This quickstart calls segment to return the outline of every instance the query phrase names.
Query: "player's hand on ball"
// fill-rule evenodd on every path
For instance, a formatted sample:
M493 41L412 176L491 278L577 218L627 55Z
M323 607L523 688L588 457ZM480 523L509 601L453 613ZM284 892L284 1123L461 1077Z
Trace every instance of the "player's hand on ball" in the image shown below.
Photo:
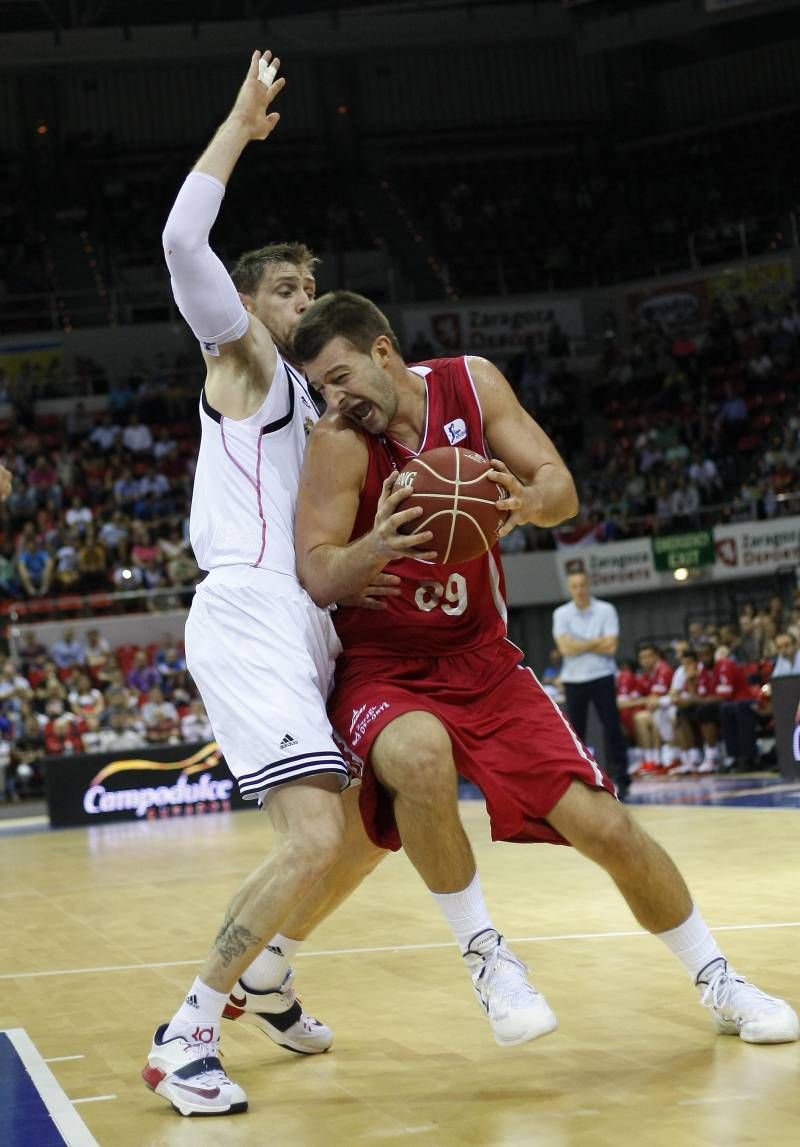
M432 541L433 535L431 531L423 531L419 533L400 533L401 527L412 522L424 512L419 506L404 510L401 503L413 493L412 486L396 487L397 472L393 471L384 482L378 504L372 534L375 547L379 555L388 561L405 557L431 561L436 559L436 552L419 549Z
M492 457L491 461L493 469L487 472L487 477L506 490L506 496L501 498L495 503L498 509L506 512L510 515L498 532L498 538L506 537L516 526L533 522L538 509L538 498L532 487L525 485L514 475L502 461Z
M279 112L269 112L270 106L285 85L285 78L275 78L281 62L277 57L273 59L270 50L263 53L257 51L253 53L247 75L238 94L229 118L237 121L246 129L251 140L264 140L272 133L280 118Z
M341 600L337 604L344 607L365 608L375 610L384 610L388 608L385 598L395 596L399 596L401 592L400 588L401 580L398 576L381 572L374 576L371 584L365 587L358 593Z

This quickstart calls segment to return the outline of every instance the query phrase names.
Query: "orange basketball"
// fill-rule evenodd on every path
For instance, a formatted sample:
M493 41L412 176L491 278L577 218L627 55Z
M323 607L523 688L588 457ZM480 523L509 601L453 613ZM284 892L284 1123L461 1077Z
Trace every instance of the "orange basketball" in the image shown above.
M470 450L447 446L427 451L408 463L398 477L398 484L412 487L414 493L402 502L401 509L421 506L424 514L403 528L403 532L418 533L430 530L434 536L430 544L423 547L437 552L437 564L460 564L477 558L489 550L497 539L497 534L508 514L498 510L494 503L506 494L503 488L485 476L492 466L486 458Z

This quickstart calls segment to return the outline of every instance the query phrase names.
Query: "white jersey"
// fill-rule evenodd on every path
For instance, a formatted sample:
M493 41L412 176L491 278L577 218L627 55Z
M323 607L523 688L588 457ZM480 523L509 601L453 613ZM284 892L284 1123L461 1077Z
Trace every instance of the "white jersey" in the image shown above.
M228 419L210 407L203 391L200 404L201 440L194 482L190 520L190 540L200 569L209 571L228 566L251 566L296 578L293 529L300 471L308 432L319 416L301 376L278 354L275 374L264 402L254 414L243 420Z

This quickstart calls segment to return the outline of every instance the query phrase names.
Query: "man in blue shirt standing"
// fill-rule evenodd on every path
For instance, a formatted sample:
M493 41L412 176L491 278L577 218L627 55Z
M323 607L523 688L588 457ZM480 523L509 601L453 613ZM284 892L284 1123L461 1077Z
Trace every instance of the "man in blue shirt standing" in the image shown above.
M615 679L619 625L617 612L612 603L591 597L589 578L583 571L568 575L567 586L572 600L557 608L553 616L553 637L563 659L561 677L569 720L580 739L585 742L589 705L593 705L605 732L608 760L606 769L616 784L619 798L623 800L630 784L627 771L627 751L616 702Z

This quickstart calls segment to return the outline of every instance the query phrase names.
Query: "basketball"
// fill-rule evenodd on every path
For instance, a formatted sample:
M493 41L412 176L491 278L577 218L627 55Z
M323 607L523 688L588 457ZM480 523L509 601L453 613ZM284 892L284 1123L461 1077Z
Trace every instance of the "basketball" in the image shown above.
M402 510L420 506L423 510L422 516L401 528L404 533L420 533L429 530L434 534L429 548L436 551L438 564L459 564L473 560L488 551L497 539L497 534L508 514L498 510L495 504L498 498L505 496L504 489L485 475L493 466L486 458L470 450L449 446L429 450L407 464L398 477L398 485L411 487L414 493L402 503Z

